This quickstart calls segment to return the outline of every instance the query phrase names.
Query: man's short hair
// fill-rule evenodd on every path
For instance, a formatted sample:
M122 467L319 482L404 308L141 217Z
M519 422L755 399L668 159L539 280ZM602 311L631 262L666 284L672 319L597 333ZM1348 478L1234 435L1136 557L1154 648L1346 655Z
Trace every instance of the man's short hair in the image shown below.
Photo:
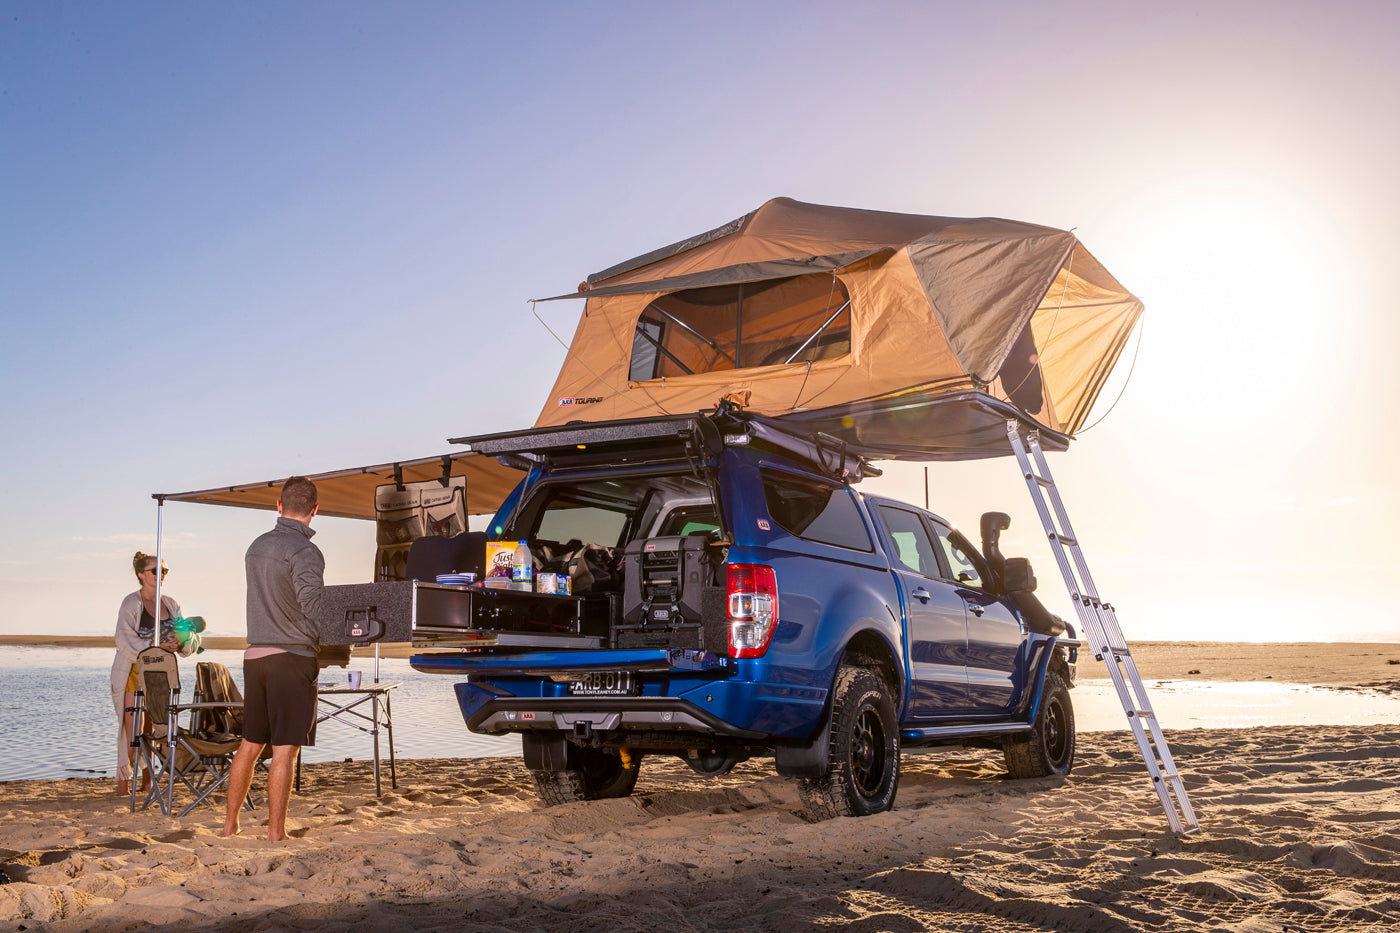
M305 476L292 476L284 483L280 495L284 513L293 516L308 516L318 504L318 496L315 484Z

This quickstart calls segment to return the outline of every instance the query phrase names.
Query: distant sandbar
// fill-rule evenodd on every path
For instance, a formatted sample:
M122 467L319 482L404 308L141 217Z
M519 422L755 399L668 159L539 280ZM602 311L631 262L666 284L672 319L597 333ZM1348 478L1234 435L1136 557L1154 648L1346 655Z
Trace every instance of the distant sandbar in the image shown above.
M1187 642L1146 641L1129 644L1139 674L1146 680L1195 680L1219 682L1263 681L1352 686L1400 683L1400 643L1276 643L1191 641ZM0 635L0 646L26 646L115 648L111 636ZM1079 653L1078 674L1081 679L1107 679L1108 667L1095 661L1086 647ZM205 648L239 651L247 647L244 637L205 637ZM386 643L381 645L381 657L405 658L416 652L409 643ZM373 655L372 648L355 648L355 656Z

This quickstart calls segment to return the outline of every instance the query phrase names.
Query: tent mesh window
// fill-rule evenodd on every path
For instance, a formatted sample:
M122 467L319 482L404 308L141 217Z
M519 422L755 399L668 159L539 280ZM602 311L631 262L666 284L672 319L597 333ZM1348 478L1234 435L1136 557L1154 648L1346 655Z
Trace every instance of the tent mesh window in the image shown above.
M818 361L848 355L851 349L849 293L843 283L832 274L824 273L765 281L684 290L656 298L641 314L634 334L629 379L636 382L716 371Z

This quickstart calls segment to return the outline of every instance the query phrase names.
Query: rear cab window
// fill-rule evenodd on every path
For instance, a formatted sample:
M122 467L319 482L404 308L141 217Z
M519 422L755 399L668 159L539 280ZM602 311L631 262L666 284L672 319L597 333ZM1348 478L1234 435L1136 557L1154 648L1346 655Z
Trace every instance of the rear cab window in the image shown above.
M895 557L905 568L926 578L937 579L944 577L938 558L936 546L930 539L928 530L919 514L909 510L883 504L878 506L879 515L896 549Z

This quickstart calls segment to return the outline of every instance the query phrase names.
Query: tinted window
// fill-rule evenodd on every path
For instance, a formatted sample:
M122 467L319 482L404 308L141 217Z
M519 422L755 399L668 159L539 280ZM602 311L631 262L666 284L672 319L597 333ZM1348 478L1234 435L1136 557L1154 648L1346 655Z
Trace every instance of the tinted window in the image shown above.
M850 310L847 289L834 275L823 273L775 280L685 290L657 298L643 312L634 331L629 379L638 381L741 368L814 361L850 353Z
M951 571L951 578L963 585L976 588L985 588L985 577L980 556L968 546L959 534L948 527L935 522L934 527L937 539Z
M628 512L572 503L562 499L557 499L549 503L542 515L535 535L540 538L563 543L576 539L583 542L615 546L619 543L629 516Z
M850 549L868 552L873 550L867 531L851 492L847 488L779 472L764 470L763 483L766 502L770 516L783 529L800 538Z
M931 542L926 528L918 515L907 510L882 505L879 509L880 517L896 547L898 561L911 571L930 578L942 577L933 543Z
M685 535L714 532L719 528L713 508L708 506L690 507L677 509L668 515L659 533L663 536Z

